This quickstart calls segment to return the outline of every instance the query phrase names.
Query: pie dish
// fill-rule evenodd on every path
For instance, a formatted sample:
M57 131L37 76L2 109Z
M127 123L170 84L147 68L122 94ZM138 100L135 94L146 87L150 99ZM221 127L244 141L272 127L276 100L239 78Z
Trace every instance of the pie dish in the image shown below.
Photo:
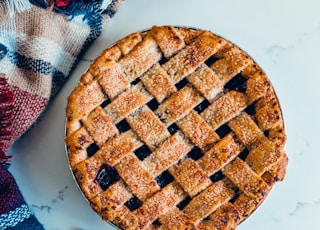
M229 41L209 31L184 27L164 26L154 26L147 31L132 33L105 50L95 59L68 98L66 113L66 144L70 166L78 184L93 209L104 219L122 229L234 229L252 213L265 199L276 182L284 179L288 159L285 153L285 145L286 137L282 113L278 99L266 74L252 58L237 46Z

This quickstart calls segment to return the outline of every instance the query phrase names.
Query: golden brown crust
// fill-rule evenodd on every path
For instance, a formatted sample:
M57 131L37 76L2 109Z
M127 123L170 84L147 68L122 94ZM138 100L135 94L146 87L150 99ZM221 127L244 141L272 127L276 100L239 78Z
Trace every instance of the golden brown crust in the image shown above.
M72 135L68 135L65 140L66 146L68 150L69 156L69 161L72 168L77 164L86 159L87 157L87 152L86 150L89 145L93 143L93 139L92 138L84 127L83 127L75 131Z
M120 175L125 181L130 190L141 200L143 201L151 196L160 189L157 183L154 179L149 172L134 155L128 155L120 161L115 167Z
M273 186L276 182L281 181L283 181L286 174L286 170L288 163L288 159L287 155L283 152L282 154L281 152L281 156L278 162L274 165L266 172L262 175L262 177L269 185Z
M142 84L137 84L121 94L114 100L104 108L107 114L114 123L118 123L119 122L137 109L145 104L152 98L150 94L143 88Z
M94 156L90 158L95 158L99 157L103 163L113 167L117 164L125 157L141 146L143 144L132 130L128 131L115 136L107 141Z
M203 99L196 90L189 85L187 85L180 90L175 93L161 104L159 107L155 112L155 114L159 116L162 121L168 126L170 125L177 120L181 119L183 117L189 113L196 105L200 103Z
M153 26L151 30L152 35L155 39L163 53L166 58L170 57L176 53L185 46L184 40L173 26L163 26L161 27Z
M251 103L270 93L270 86L271 84L266 75L263 71L254 69L256 70L254 72L250 72L248 73L249 70L245 70L241 72L241 75L248 78L247 82L246 83L246 94L248 98L248 103L252 104ZM248 66L252 68L253 65Z
M121 56L121 52L120 47L119 47L115 45L115 46L110 47L110 48L103 51L102 52L95 60L93 64L97 64L98 63L103 64L103 62L111 60L118 61ZM89 69L90 71L91 69L91 65Z
M231 119L237 116L240 112L246 108L247 104L247 100L246 96L242 93L237 91L231 91L225 94L224 94L212 103L206 110L201 113L201 116L215 129L219 128L221 125L227 122Z
M120 68L120 66L114 61L108 61L107 63L106 61L102 67L100 64L96 71L95 76L98 80L102 88L109 98L112 99L114 98L126 89L130 87L130 84L126 77Z
M100 195L93 198L90 201L92 205L93 209L102 214L103 219L109 220L114 218L114 212L124 205L125 202L129 200L132 196L132 195L126 188L126 187L122 181L119 181L112 185L105 191L103 191Z
M257 122L259 126L262 130L268 130L273 128L282 123L282 115L279 104L278 103L276 98L274 97L265 97L261 99L256 103L256 111L257 111L255 116L257 120Z
M68 98L67 111L67 118L69 121L80 120L84 117L85 117L95 108L102 103L105 99L105 95L102 93L101 88L97 81L93 80L87 85L86 86L78 85L71 94Z
M245 112L243 112L238 116L231 120L228 124L229 126L233 131L239 139L247 148L251 148L259 144L265 140L267 139L264 135L264 134L259 128L252 118Z
M169 132L168 131L165 126L160 120L147 106L143 106L143 107L139 109L129 116L127 117L127 121L132 129L140 138L152 151L156 149L157 146L170 136Z
M198 162L202 169L203 168L207 175L211 175L210 176L218 171L222 168L237 156L244 148L243 146L235 141L231 134L229 134L222 139L213 146L209 151L205 152L204 156L200 159L199 158Z
M159 192L149 199L139 208L135 211L135 216L138 220L138 224L136 229L143 229L145 228L158 218L164 214L177 205L179 201L183 199L184 195L180 194L182 193L182 189L173 184L169 184L169 185L165 187Z
M158 46L155 40L150 36L146 36L141 43L138 43L130 53L119 60L119 65L123 68L128 80L131 81L135 80L138 77L146 71L153 65L159 61L161 57L161 53L158 48Z
M227 202L227 201L233 197L234 193L234 191L226 185L226 183L222 180L214 183L205 190L203 191L190 202L183 210L189 217L197 223L208 216L220 206Z
M179 27L181 28L177 28L177 29L179 33L182 37L185 43L188 44L192 43L196 37L197 37L203 32L202 30L192 29L184 27Z
M285 150L286 137L283 118L278 100L266 73L240 48L228 41L208 31L172 26L154 26L148 31L134 33L120 40L100 54L81 77L78 85L68 98L66 113L66 136L65 141L71 167L82 191L90 203L91 207L105 219L112 222L122 229L147 229L151 230L186 229L206 229L229 230L234 229L254 211L265 199L276 182L284 179L288 160Z
M213 229L218 230L232 230L236 229L240 219L240 215L238 210L232 203L228 202L220 207L210 215L210 219L204 221L197 226L197 229L204 230L209 230Z
M209 178L205 173L195 161L191 159L188 159L169 169L169 172L188 194L191 198L200 192L205 188L206 188L211 184L211 180Z
M231 48L224 50L220 54L222 57L217 61L213 64L212 63L211 67L213 70L220 78L224 83L228 82L232 77L239 73L248 65L252 63L252 59L246 54L237 47L235 46L231 46Z
M253 198L258 198L263 197L268 190L269 190L269 186L263 181L261 177L254 172L248 165L239 158L235 158L231 163L225 166L222 170L223 174L227 177L243 192L247 195Z
M143 83L148 91L156 98L159 103L160 103L165 99L171 95L173 93L177 91L177 90L174 84L168 75L161 66L158 63L153 66L146 72L140 78Z
M165 142L143 161L146 166L154 177L157 177L161 173L177 162L189 152L191 151L192 146L182 133L179 131L168 138Z
M260 177L263 173L267 171L281 160L282 154L281 150L277 148L276 144L268 140L266 140L266 141L250 151L246 159L246 161L253 171L255 171Z
M103 191L101 187L96 183L93 183L96 177L101 166L100 162L97 161L96 158L89 158L83 161L82 161L75 166L74 170L74 174L82 190L87 198L89 199L96 196L102 192Z
M109 117L108 117L103 109L99 106L90 113L87 118L82 119L84 126L90 134L91 136L94 140L99 146L103 145L108 139L118 133L118 131L116 127Z
M117 46L121 52L122 55L124 56L130 52L136 45L142 41L143 37L143 36L140 32L136 32L129 35L125 38L120 40L116 43Z
M194 143L205 152L209 149L212 144L219 140L219 137L214 131L210 125L205 122L201 117L201 116L194 111L192 111L184 118L177 122L177 124L179 127L188 137ZM193 128L197 126L197 129Z
M237 199L234 203L234 205L237 209L238 210L240 215L240 219L239 222L241 222L245 219L255 211L259 205L260 205L267 195L266 193L264 197L257 199L253 199L252 197L248 196L244 193L242 193Z
M218 37L207 31L206 31L201 34L189 45L163 65L164 68L175 83L183 79L184 77L192 72L219 49L225 42L222 38Z
M209 102L213 102L213 101L218 94L222 92L223 88L223 84L219 77L212 71L212 69L207 66L208 65L203 64L191 74L187 77L188 81L190 81L193 85Z
M173 209L160 217L159 221L165 226L169 229L178 230L192 230L196 228L195 226L195 222L190 219L188 215L178 209L179 208L174 207Z

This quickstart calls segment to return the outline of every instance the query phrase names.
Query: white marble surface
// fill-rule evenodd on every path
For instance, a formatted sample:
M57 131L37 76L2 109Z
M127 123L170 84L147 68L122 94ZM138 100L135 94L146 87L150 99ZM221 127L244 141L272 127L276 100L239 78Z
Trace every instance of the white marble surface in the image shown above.
M159 1L127 0L109 26L86 54L85 59L91 60L98 55L100 51L118 39L132 32L150 27L155 24L160 25L164 24L185 25L211 30L232 41L250 54L267 73L277 92L283 109L288 137L287 148L289 164L285 181L277 185L263 204L251 217L239 226L239 230L256 229L264 230L297 229L320 229L320 184L319 123L320 111L319 107L320 89L320 64L319 60L320 46L320 0L264 0L258 1L250 0L236 1L200 0L196 1L186 0L165 0ZM92 229L112 229L95 214L88 205L76 186L69 169L64 149L64 125L66 98L76 84L81 75L89 65L88 61L82 60L74 72L71 78L52 103L38 123L12 147L11 152L13 156L11 171L15 177L27 201L45 228L51 230L64 229L69 230Z

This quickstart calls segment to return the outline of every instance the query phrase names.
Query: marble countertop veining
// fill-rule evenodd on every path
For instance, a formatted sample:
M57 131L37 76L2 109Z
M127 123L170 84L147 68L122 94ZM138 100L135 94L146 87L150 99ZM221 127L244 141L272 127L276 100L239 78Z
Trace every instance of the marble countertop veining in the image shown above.
M170 24L197 27L210 30L230 40L249 53L267 73L279 97L284 115L288 139L286 148L289 160L285 181L276 185L266 200L253 215L238 227L239 230L249 230L253 229L268 230L290 229L294 230L307 229L320 229L320 169L319 165L320 159L319 149L320 111L319 101L320 95L320 63L319 59L320 47L320 0L267 0L255 1L251 0L235 1L200 0L196 1L186 0L165 0L159 1L127 0L98 40L93 45L73 73L71 78L52 102L45 113L34 127L15 143L10 152L14 156L10 170L15 177L27 201L40 221L49 230L65 230L114 229L100 219L100 218L90 207L78 189L69 169L64 147L64 125L66 98L77 83L81 75L88 67L90 63L102 50L129 33L156 25Z

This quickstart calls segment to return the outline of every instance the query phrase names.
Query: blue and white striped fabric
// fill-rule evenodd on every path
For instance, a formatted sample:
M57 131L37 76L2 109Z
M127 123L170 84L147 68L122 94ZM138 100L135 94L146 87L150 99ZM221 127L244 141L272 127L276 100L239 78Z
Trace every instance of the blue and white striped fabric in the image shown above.
M8 213L0 215L0 229L12 228L22 223L32 215L32 213L30 209L27 205L24 204L19 207L16 208Z
M97 37L101 34L103 27L119 8L123 0L71 1L66 7L47 7L46 1L42 0L0 0L0 229L43 229L24 200L14 180L7 169L7 158L6 153L14 141L22 135L36 120L46 107L51 98L56 94L66 81L82 56Z

